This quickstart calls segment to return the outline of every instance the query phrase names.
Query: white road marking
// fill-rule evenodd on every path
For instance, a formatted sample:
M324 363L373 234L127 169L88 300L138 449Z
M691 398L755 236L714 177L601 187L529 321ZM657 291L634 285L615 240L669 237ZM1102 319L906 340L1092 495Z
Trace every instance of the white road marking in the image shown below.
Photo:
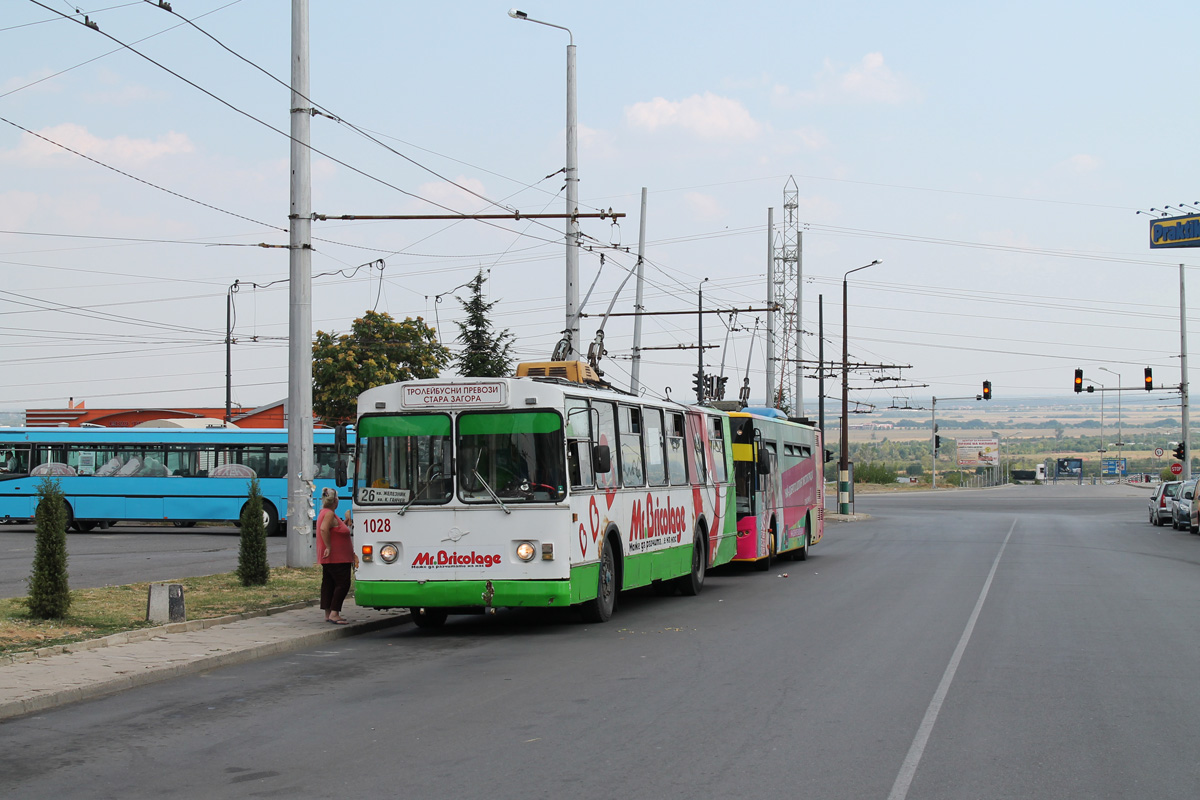
M976 604L942 678L929 705L887 800L905 800L910 786L947 693L954 678L962 656L967 646L988 593L1000 560L1015 528L1016 520L1014 520L994 561Z

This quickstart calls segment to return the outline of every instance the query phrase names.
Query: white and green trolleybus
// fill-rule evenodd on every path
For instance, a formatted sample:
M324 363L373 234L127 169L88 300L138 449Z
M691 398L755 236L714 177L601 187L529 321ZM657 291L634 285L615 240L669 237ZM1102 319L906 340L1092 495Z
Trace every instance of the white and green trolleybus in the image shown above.
M648 399L560 378L517 377L416 380L372 388L359 397L354 492L354 540L361 559L354 597L361 607L410 607L417 626L436 627L453 613L478 613L506 607L580 607L586 620L605 621L612 615L619 591L653 584L656 589L693 595L701 590L707 569L730 561L736 552L736 512L731 483L733 468L728 415L710 409Z

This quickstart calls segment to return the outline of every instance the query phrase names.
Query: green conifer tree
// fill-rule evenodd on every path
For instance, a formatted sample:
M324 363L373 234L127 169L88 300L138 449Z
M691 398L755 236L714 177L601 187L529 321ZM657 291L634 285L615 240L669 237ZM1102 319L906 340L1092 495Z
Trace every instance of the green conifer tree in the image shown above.
M511 375L513 358L511 350L515 336L508 329L495 333L489 315L496 302L485 302L482 289L485 280L482 269L468 285L471 292L470 300L459 300L467 316L467 320L456 323L460 331L457 341L463 344L463 349L455 358L456 367L463 377L506 377Z
M269 565L267 556L266 533L263 517L263 500L257 477L250 479L247 500L240 519L240 543L237 574L243 586L265 585L269 578Z
M66 531L68 519L66 501L58 481L48 476L42 479L38 486L38 503L35 515L35 552L29 584L28 606L32 616L42 619L60 619L65 617L71 603L67 567Z

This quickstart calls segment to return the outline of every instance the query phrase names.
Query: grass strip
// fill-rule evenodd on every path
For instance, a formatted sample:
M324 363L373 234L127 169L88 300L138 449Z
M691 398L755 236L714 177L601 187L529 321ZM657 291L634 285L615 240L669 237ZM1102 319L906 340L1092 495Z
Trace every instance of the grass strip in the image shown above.
M74 590L68 616L57 620L40 620L30 617L25 597L0 599L0 654L11 654L51 646L68 644L158 625L146 621L149 582ZM320 595L321 567L308 568L272 568L268 583L263 586L243 587L234 572L157 582L183 584L186 620L206 619L316 600Z

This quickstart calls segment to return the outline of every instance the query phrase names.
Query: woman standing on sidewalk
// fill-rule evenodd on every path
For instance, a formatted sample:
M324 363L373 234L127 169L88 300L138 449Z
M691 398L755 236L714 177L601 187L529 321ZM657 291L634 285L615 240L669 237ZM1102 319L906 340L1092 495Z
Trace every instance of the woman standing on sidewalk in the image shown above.
M325 612L326 621L335 624L346 624L347 620L341 616L342 605L351 585L351 568L357 565L357 557L354 552L350 529L351 513L347 512L345 521L337 517L336 511L339 501L337 490L327 486L322 493L322 507L317 523L317 549L318 561L322 566L321 607Z

